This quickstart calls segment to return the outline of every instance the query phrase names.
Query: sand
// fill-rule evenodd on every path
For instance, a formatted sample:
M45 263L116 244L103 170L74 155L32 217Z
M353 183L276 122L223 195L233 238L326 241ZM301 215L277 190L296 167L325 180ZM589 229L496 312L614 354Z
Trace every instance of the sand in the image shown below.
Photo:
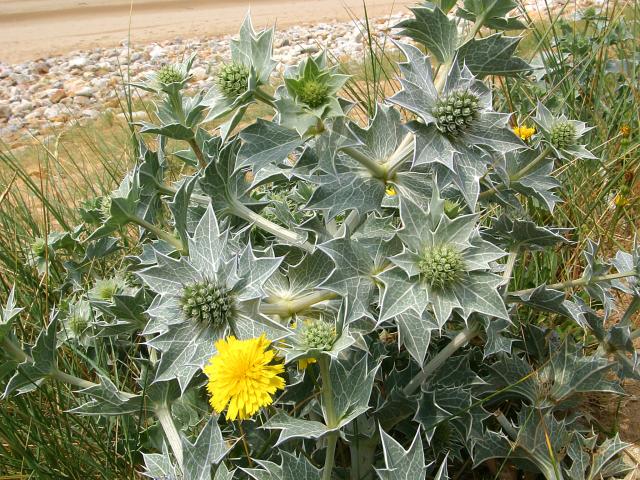
M354 15L362 18L364 10L362 0L133 0L133 6L126 0L0 0L0 62L15 63L98 47L114 47L128 38L130 25L132 46L177 38L212 37L237 31L242 20L250 7L254 25L259 27L275 24L282 27L349 19ZM405 10L406 5L414 4L416 0L365 0L369 16L383 16Z

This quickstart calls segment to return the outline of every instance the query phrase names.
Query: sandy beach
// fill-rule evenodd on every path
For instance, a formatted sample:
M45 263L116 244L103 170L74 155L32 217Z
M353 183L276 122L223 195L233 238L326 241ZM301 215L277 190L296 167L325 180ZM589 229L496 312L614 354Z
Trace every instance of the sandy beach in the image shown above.
M130 2L123 0L0 0L0 61L9 64L98 47L114 47L128 38L130 27L132 45L177 38L209 37L235 32L249 8L256 27L275 24L281 27L311 23L349 20L352 15L363 16L363 0L134 0ZM405 10L406 6L417 3L413 0L366 0L368 15L378 17Z

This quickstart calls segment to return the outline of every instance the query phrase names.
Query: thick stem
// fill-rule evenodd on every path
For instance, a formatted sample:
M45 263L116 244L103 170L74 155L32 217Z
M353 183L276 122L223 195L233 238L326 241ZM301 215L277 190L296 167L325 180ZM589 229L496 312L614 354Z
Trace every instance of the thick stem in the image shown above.
M280 226L268 220L239 202L237 202L232 205L230 212L235 215L278 237L287 243L298 247L310 253L314 251L314 246L310 243L301 235L286 228Z
M276 99L272 96L263 91L259 88L256 88L255 92L254 90L254 95L256 99L262 102L275 109L276 109L275 103L274 103Z
M332 387L330 375L330 358L324 354L318 360L322 382L322 395L326 427L335 428L338 426L338 419L334 408ZM332 470L333 470L336 446L339 432L335 431L328 434L327 439L327 448L322 476L322 480L331 480Z
M171 414L170 407L165 405L155 409L155 413L163 429L168 442L181 469L183 468L183 451L181 439L174 422Z
M545 160L551 151L551 147L547 146L538 156L527 165L513 175L509 177L509 182L516 182L525 176L539 166L539 164ZM484 199L490 197L506 188L506 184L500 184L495 186L491 189L480 193L479 198Z
M198 144L196 139L192 137L188 142L194 153L198 161L200 168L204 170L208 166L202 150Z
M153 233L157 237L165 241L173 246L180 252L186 255L188 251L187 247L183 244L181 240L166 232L158 227L143 219L139 217L132 216L128 219L132 222Z
M387 180L387 176L388 172L386 168L382 165L373 159L372 159L360 151L353 147L346 147L341 150L347 154L362 165L371 173L374 178L380 179L384 181Z
M53 367L48 376L54 379L83 389L100 386L99 384L71 375L65 373L54 367ZM8 338L4 338L0 344L4 352L13 358L16 362L21 363L28 362L33 363L33 359L28 355L19 347ZM130 398L135 395L125 392L119 392L119 394Z
M480 329L478 324L472 323L454 337L448 345L443 348L440 352L424 366L423 370L414 377L404 389L403 392L406 396L412 395L424 382L428 377L432 374L452 355L480 333Z
M588 279L583 277L575 280L571 280L554 284L547 285L546 288L556 290L582 286L590 284L608 281L623 278L634 276L637 276L637 272L633 270L600 276L595 276ZM526 289L507 293L508 295L513 297L522 295L533 292L535 288Z
M502 284L505 286L505 290L503 294L503 298L506 298L507 294L508 287L511 277L517 258L519 252L519 248L516 247L514 250L510 251L507 261L505 265L505 269L503 273L503 280Z
M32 361L31 357L30 357L20 348L12 342L12 341L5 337L2 341L1 345L4 352L13 358L16 362L21 363L28 361Z
M336 298L337 294L333 292L320 290L292 300L287 300L271 297L266 299L266 303L262 303L260 307L260 312L267 315L277 315L283 317L289 317L318 303Z
M392 179L398 169L405 161L408 155L409 155L413 152L414 144L414 135L411 133L407 133L394 152L390 156L387 162L388 166L387 178Z

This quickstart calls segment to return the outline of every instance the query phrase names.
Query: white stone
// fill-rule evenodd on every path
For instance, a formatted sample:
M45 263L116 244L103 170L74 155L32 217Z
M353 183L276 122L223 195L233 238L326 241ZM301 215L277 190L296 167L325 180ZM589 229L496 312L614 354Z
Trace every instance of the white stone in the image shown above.
M85 56L79 56L69 60L69 66L72 68L81 68L88 64L88 58Z
M162 47L158 45L154 45L152 49L150 50L149 55L152 60L162 57L165 55L165 51Z

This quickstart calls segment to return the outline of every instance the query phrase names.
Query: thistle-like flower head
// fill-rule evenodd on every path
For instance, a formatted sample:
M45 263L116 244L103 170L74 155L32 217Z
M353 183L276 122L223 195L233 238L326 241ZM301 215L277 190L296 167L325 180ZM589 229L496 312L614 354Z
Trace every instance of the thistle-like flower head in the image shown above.
M574 120L570 120L564 115L554 116L540 101L537 106L537 113L534 119L540 130L547 145L551 147L554 153L557 158L572 158L570 157L589 159L595 159L596 157L580 143L581 137L591 129L583 122Z
M329 86L316 80L309 80L301 82L300 87L299 98L301 102L307 105L312 109L320 106L328 101Z
M508 317L504 303L497 289L501 278L491 272L493 262L505 255L502 250L481 238L478 226L478 216L474 214L460 215L450 219L445 212L445 202L440 196L438 190L434 188L433 197L427 209L405 198L401 198L400 213L403 226L398 235L404 245L404 252L390 258L397 267L386 270L378 276L384 284L380 318L381 322L401 314L410 309L421 316L428 307L441 327L455 310L465 319L475 312L507 319ZM398 299L413 299L410 302Z
M234 62L223 66L217 73L216 78L216 82L221 92L227 97L232 99L241 95L247 91L250 71L248 67L243 64Z
M328 355L335 358L342 351L352 345L355 341L349 332L347 319L349 314L347 302L343 301L338 313L327 312L327 316L318 318L310 317L299 319L292 325L293 333L283 340L281 348L285 355L286 364L297 360L303 366L314 362L321 356Z
M175 360L163 378L177 378L184 389L192 377L215 352L214 343L216 338L222 338L232 333L239 338L247 338L265 333L268 337L276 340L288 333L285 328L258 313L259 300L265 295L262 289L263 284L279 266L281 260L264 251L257 258L250 245L242 246L229 237L229 231L220 231L213 209L209 207L188 240L189 254L178 260L156 251L156 264L139 272L139 276L147 286L158 294L148 311L151 318L143 333L160 333L148 343L163 352L163 358L171 358Z
M307 320L300 329L301 343L309 349L314 350L327 351L331 349L336 339L336 328L334 324L325 321L321 319L315 320Z
M114 296L123 292L126 286L124 280L118 277L111 277L113 278L100 279L96 281L93 287L89 292L89 298L95 300L107 302L113 300Z
M338 66L329 66L325 52L313 57L308 57L297 65L286 70L284 76L284 85L279 88L276 93L276 105L281 118L281 124L296 129L302 134L317 125L318 119L322 120L344 116L344 112L337 95L349 77L338 72Z
M422 252L418 264L420 272L424 279L433 289L443 289L460 280L465 269L465 267L462 255L455 245L445 244L425 248Z
M567 121L559 121L552 126L550 133L550 142L556 149L561 150L570 148L575 146L577 138L576 134L577 134L575 125Z
M197 322L202 322L207 323L216 328L224 327L234 318L235 312L235 304L233 293L223 286L219 286L214 282L207 279L185 285L180 300L185 318Z
M184 88L190 77L189 72L195 58L195 52L183 62L172 64L166 64L158 68L153 72L147 75L145 83L135 83L134 86L153 93L165 93L170 95L174 95L179 91Z
M390 101L416 114L423 121L408 123L416 138L413 165L438 163L449 169L457 177L461 169L455 166L458 161L456 157L464 156L464 164L473 166L474 172L466 171L465 177L481 178L487 169L487 160L496 154L504 154L526 146L509 126L509 114L494 112L492 104L492 92L484 82L477 78L463 63L453 62L443 84L436 87L430 59L414 46L401 43L396 44L408 61L400 64L402 90L391 96ZM462 192L472 209L477 199L472 189Z
M34 239L34 240L31 244L31 251L34 256L41 258L45 258L48 248L48 243L46 238L39 237Z
M180 83L184 81L184 74L179 67L175 65L169 64L160 68L156 73L156 77L159 82L164 85L169 85L175 83Z
M437 99L434 107L432 113L436 120L436 125L441 132L454 135L458 135L471 126L479 116L479 97L469 89L453 90L442 97Z
M69 305L68 313L65 319L63 319L63 327L60 335L62 340L75 340L87 346L88 337L87 332L93 321L93 312L90 303L85 300L79 300Z

